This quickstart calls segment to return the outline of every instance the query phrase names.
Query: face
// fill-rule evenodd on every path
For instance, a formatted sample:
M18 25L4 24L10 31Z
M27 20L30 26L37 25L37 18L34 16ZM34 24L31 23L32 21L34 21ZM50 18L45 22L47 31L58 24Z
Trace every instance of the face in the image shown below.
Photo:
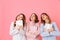
M19 15L17 18L17 20L22 20L23 19L23 15Z
M45 21L48 17L44 14L42 16L43 21L44 19Z
M35 14L32 14L31 19L31 21L35 21Z

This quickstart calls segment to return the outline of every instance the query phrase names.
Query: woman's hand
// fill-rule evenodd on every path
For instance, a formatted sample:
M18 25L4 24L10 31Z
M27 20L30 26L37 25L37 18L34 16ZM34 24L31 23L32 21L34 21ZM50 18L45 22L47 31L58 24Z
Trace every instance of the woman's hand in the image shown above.
M23 29L23 26L20 26L20 30Z
M52 28L48 29L48 32L52 32L54 29L51 27Z
M44 28L44 32L46 32L46 30L48 29Z
M20 26L15 26L15 30L16 29L20 30Z

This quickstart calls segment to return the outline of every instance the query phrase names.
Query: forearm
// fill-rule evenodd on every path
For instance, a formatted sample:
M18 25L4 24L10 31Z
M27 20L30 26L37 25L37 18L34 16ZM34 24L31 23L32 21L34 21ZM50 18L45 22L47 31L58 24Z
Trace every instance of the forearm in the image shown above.
M19 33L19 30L15 29L14 30L10 30L10 35L15 35Z

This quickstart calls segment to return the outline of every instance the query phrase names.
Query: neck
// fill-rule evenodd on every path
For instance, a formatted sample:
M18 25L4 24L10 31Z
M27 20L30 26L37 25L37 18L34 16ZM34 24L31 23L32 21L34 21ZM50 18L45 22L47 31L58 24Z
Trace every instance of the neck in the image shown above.
M35 21L30 21L33 23L35 23Z
M47 19L46 18L45 23L49 23L49 20Z

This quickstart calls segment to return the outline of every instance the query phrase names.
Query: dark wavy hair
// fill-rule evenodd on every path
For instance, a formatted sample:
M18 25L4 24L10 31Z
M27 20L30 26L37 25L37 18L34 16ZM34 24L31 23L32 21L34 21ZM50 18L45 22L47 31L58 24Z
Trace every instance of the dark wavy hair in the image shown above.
M31 18L32 14L36 15L35 16L35 23L38 23L39 22L38 17L35 13L33 13L31 14L30 19L31 22Z
M14 22L14 28L16 25L16 21L18 16L23 15L23 20L22 18L23 22L23 26L24 26L26 22L26 18L24 14L22 13L21 13L17 15Z
M41 16L41 23L45 24L45 20L42 19L42 15L46 15L48 18L50 24L51 22L51 20L48 14L46 13L42 13Z

